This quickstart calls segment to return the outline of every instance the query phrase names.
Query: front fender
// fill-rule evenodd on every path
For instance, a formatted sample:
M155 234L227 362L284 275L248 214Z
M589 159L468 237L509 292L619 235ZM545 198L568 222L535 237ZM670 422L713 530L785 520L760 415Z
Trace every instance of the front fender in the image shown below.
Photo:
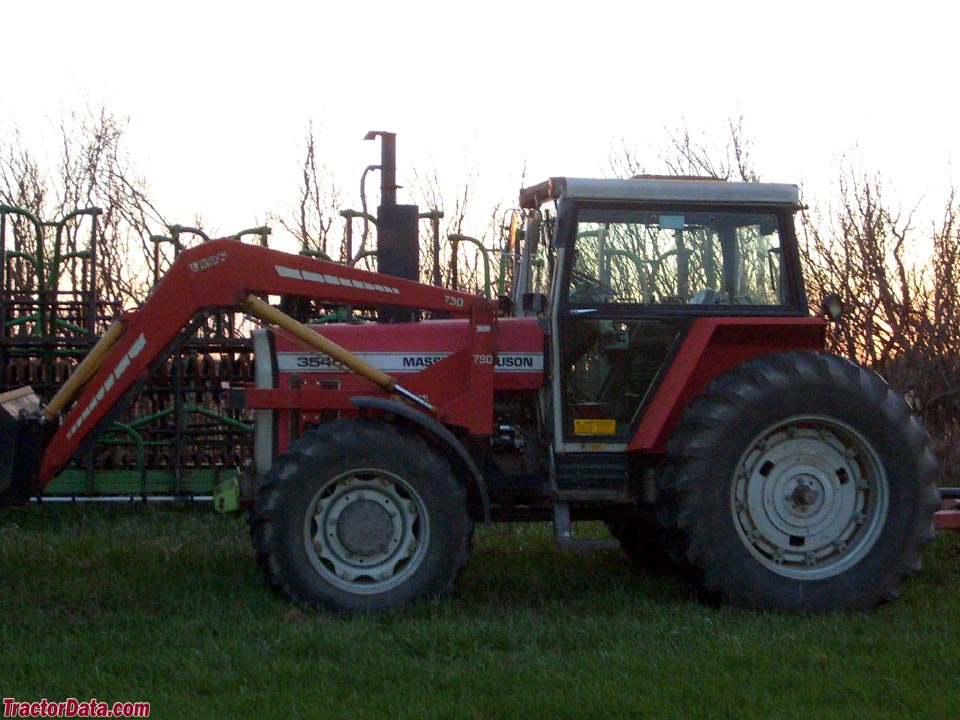
M492 520L488 490L480 469L459 440L444 425L409 406L393 400L368 396L358 396L349 398L352 404L362 410L375 410L385 414L393 415L399 421L415 426L418 431L431 435L443 449L455 468L468 476L472 481L481 499L485 522L489 524Z

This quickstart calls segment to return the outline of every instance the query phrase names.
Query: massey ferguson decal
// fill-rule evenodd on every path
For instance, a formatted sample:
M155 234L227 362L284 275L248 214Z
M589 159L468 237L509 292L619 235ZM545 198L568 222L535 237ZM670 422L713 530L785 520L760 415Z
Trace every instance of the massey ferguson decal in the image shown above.
M498 371L521 372L543 372L543 353L515 353L498 353L496 368Z
M388 373L416 372L426 368L448 357L451 353L436 352L430 353L406 352L357 352L357 356L378 369ZM347 369L327 356L302 352L277 352L277 368L280 373L329 372L347 372ZM530 352L504 352L496 355L495 372L543 372L543 354Z

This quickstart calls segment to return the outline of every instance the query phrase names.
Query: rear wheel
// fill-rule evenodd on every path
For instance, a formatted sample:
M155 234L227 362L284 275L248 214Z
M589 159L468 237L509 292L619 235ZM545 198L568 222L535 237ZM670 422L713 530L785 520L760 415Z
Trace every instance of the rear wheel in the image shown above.
M621 552L636 568L644 570L664 570L672 566L664 540L664 535L651 506L643 505L631 514L606 521L611 535L619 541Z
M335 422L304 434L277 460L257 497L251 530L259 561L268 583L294 601L348 611L374 611L392 608L425 596L442 596L452 591L457 574L468 559L473 524L467 512L465 487L453 477L448 461L421 436L375 419Z
M831 355L795 352L757 358L716 379L688 408L670 440L660 482L662 497L660 512L676 553L692 566L707 592L737 605L783 610L827 610L868 607L897 596L902 579L920 568L919 549L933 538L932 516L939 504L935 481L936 465L926 432L901 396L869 370Z

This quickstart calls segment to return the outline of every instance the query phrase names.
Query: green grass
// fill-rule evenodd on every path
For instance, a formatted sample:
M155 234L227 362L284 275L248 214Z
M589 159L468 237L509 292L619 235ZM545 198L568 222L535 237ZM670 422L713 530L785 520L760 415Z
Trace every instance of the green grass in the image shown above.
M599 718L935 718L956 716L960 702L955 686L960 670L960 535L942 535L926 555L924 572L905 586L902 600L869 613L822 616L778 616L698 604L684 584L670 576L634 572L616 551L584 556L554 548L548 526L504 525L477 529L473 558L454 597L382 616L340 617L297 610L266 590L259 577L244 522L201 508L158 506L47 506L0 510L0 693L23 700L79 698L150 701L153 717L348 718Z

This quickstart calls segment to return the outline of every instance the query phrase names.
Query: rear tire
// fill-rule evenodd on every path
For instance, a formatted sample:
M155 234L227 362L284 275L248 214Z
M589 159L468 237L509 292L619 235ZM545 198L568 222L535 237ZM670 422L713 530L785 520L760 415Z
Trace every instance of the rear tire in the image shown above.
M611 535L619 542L621 552L633 566L640 570L648 570L659 571L671 568L673 564L667 550L662 529L659 524L655 513L651 506L643 505L629 515L608 520L606 524Z
M379 611L403 605L420 598L444 596L453 591L457 574L468 560L473 526L467 510L466 489L453 475L448 460L421 436L374 418L334 422L301 435L275 462L264 485L259 489L251 522L251 535L267 584L295 602L342 611Z
M809 352L791 352L758 357L715 379L688 407L671 437L659 479L661 498L659 513L676 555L690 564L706 593L735 605L776 610L816 611L867 608L898 596L902 579L920 569L920 549L933 539L932 517L939 505L934 458L927 433L902 397L870 370L837 357Z

